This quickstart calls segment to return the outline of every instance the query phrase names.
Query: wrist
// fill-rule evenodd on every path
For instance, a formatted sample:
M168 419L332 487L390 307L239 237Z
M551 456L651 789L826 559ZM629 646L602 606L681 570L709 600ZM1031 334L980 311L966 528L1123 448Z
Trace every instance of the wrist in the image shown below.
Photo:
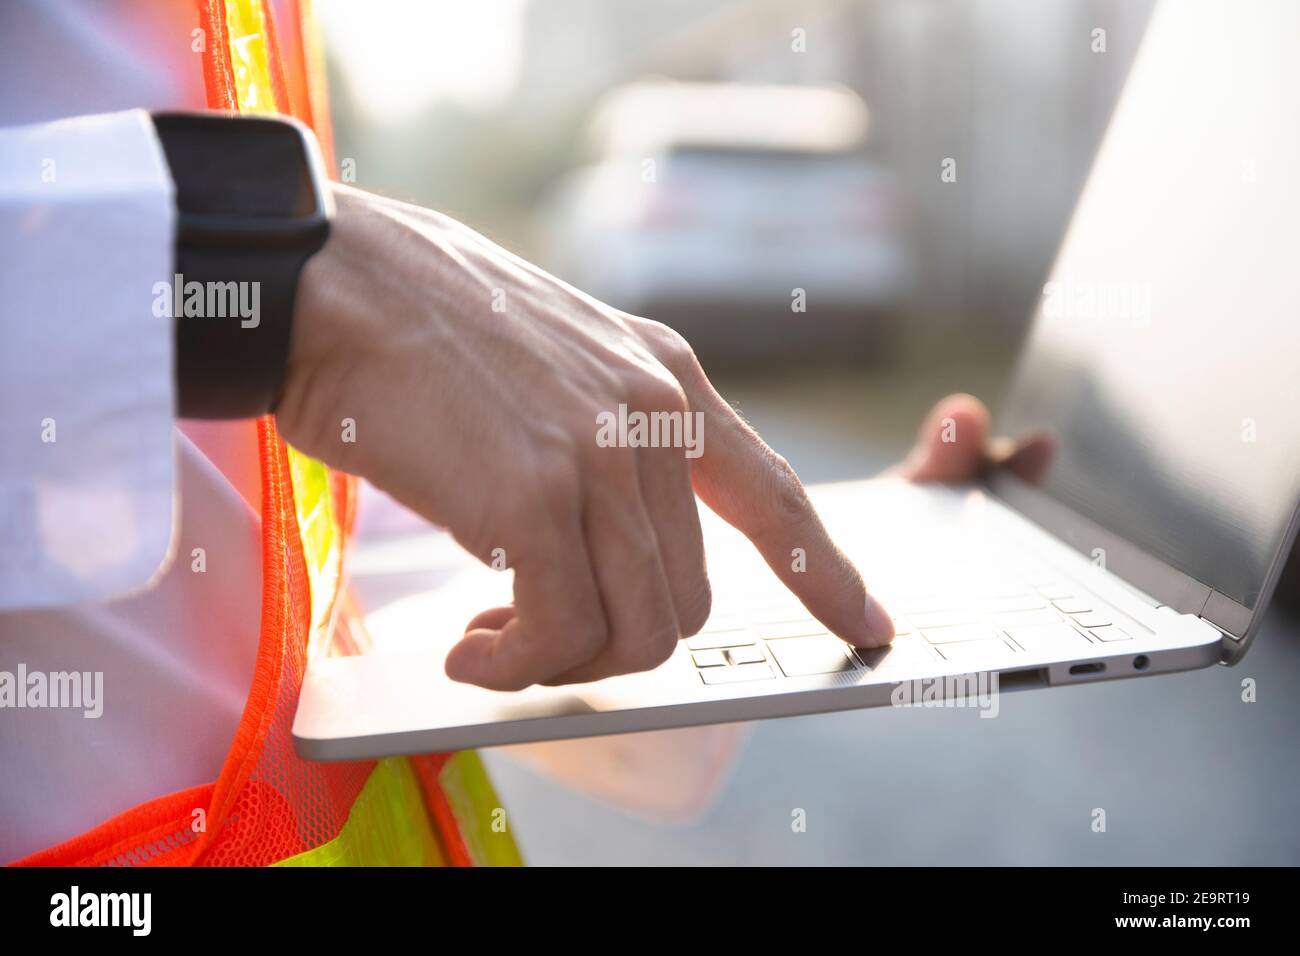
M282 392L275 414L281 431L292 442L321 456L322 442L344 416L356 417L356 410L347 411L348 383L357 369L374 363L386 341L378 326L386 313L380 277L375 274L374 264L385 260L379 247L366 193L337 183L326 184L334 210L330 234L320 251L305 263L298 279Z

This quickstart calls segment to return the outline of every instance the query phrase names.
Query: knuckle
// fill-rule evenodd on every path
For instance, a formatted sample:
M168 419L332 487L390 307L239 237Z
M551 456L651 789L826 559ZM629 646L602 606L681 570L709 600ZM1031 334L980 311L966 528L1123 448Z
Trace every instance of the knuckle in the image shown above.
M682 637L696 634L708 620L712 605L712 594L710 582L707 577L702 577L691 594L678 609L678 621Z
M616 657L618 666L629 672L650 670L664 663L672 655L680 638L676 628L672 623L665 622L647 633L633 636L622 642Z
M634 581L644 581L653 580L654 576L662 575L659 547L653 533L648 531L643 532L640 528L628 527L625 532L625 540L623 560L627 563L623 571Z
M567 408L552 419L536 423L529 439L535 452L536 460L535 465L541 470L564 467L571 458L578 439L578 424Z
M699 368L699 362L694 350L686 338L674 329L653 320L644 320L641 326L641 333L649 348L662 364L678 377L695 374Z
M640 409L650 411L669 411L684 412L688 410L689 404L685 391L677 381L670 374L658 374L642 370L632 376L626 388L626 392L631 404Z
M636 370L636 365L619 357L588 370L591 381L587 391L593 398L593 407L598 411L607 411L625 395L628 379Z
M615 504L620 507L626 506L638 492L637 463L637 447L616 445L611 447L592 446L587 465L594 480L588 491L592 498Z
M770 482L769 505L767 513L758 517L761 533L780 534L803 522L808 513L809 499L802 483L794 470L784 458L773 453Z
M610 636L605 623L601 621L579 628L575 628L569 632L570 665L575 666L587 662L599 655L609 643Z
M569 454L551 451L535 459L531 473L532 484L530 505L544 508L553 515L569 515L578 508L580 485L575 461Z

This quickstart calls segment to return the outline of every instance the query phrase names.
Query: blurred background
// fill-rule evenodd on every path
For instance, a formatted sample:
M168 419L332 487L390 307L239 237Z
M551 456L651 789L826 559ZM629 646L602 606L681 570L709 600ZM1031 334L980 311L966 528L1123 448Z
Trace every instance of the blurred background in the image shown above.
M445 211L611 304L673 324L691 339L712 376L735 386L729 395L755 417L772 411L800 423L783 451L815 480L861 475L869 437L873 467L906 441L925 407L942 389L965 388L994 403L1151 10L1146 0L967 0L477 0L473 3L319 2L328 55L340 172L363 187ZM847 444L834 439L854 423L872 429ZM803 454L805 440L826 451L816 462ZM811 411L823 422L808 432L801 424Z
M447 212L612 305L673 324L694 343L717 386L810 483L870 476L905 452L924 411L941 395L964 389L995 404L1154 4L1140 0L493 0L425 2L317 0L329 65L339 172L346 181ZM1095 863L1208 864L1300 862L1298 652L1294 611L1275 610L1242 667L1009 697L995 722L962 710L885 710L792 719L757 725L718 804L691 826L657 826L569 793L501 755L488 754L526 856L534 863ZM1260 703L1241 703L1241 678L1260 678ZM1094 807L1111 816L1106 835L1089 830ZM807 833L790 832L792 807L808 811Z

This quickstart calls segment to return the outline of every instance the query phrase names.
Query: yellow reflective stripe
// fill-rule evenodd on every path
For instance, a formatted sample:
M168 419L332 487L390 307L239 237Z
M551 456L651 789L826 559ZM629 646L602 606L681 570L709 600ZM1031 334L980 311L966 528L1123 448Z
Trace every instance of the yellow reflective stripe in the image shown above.
M388 758L378 762L349 812L348 819L336 838L318 847L274 864L280 866L441 866L446 863L423 803L422 791L417 776L406 758Z
M289 447L288 452L296 512L311 592L311 623L308 650L309 658L325 642L329 632L327 616L334 606L339 580L341 533L335 518L327 466ZM260 0L225 0L227 31L238 105L241 112L274 112L276 108L272 83L268 36L263 4Z
M236 87L236 99L241 112L276 112L268 51L268 36L261 3L257 0L225 0L226 21L232 69Z
M341 531L336 520L329 472L325 465L289 447L288 454L295 507L311 593L311 625L307 652L309 660L321 649L330 632L328 616L334 606L336 593L339 585Z
M460 751L447 760L439 775L439 782L456 819L465 846L476 864L486 866L521 866L523 861L510 830L510 822L479 757L474 751Z

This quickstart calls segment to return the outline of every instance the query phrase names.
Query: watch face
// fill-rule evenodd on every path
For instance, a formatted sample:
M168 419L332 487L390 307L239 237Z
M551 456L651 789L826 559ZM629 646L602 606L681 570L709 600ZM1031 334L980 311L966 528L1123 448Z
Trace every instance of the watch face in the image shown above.
M309 130L299 124L281 118L236 116L214 113L206 114L162 114L154 117L176 185L182 232L187 241L241 240L255 245L259 238L282 240L298 233L309 235L325 227L330 209L323 191L319 156Z

